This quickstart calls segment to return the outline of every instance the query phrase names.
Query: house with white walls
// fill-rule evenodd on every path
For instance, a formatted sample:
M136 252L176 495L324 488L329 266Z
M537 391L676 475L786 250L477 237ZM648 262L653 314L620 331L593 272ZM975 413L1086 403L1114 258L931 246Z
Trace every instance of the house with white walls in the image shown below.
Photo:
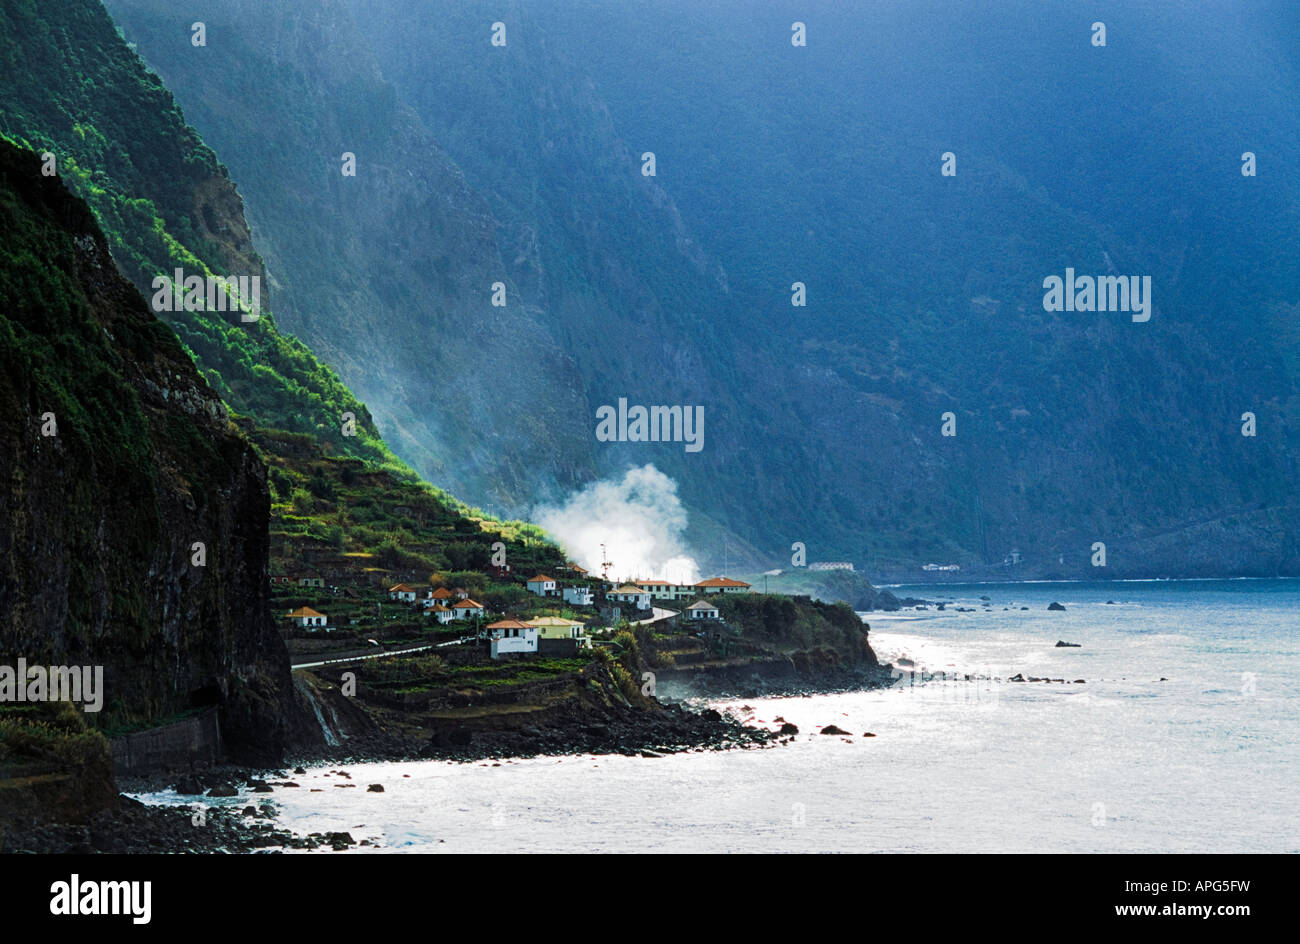
M553 595L557 587L557 583L555 579L544 574L540 574L526 581L527 590L541 596Z
M471 599L463 599L452 605L451 609L455 619L472 619L482 617L486 615L486 608Z
M451 622L456 616L452 609L440 603L436 603L426 610L426 614L435 618L440 624L445 625Z
M651 605L651 595L649 591L633 584L624 584L607 593L607 599L613 600L617 602L629 604L641 610L649 609Z
M698 599L684 610L688 620L716 620L720 618L720 615L716 605L706 602L702 599Z
M285 614L288 619L297 626L310 629L327 629L327 616L310 607L304 606Z
M489 624L486 629L490 643L490 656L495 660L505 654L522 653L536 653L538 649L539 632L537 627L517 620L506 619Z
M704 594L717 593L729 593L748 592L752 586L748 583L723 577L717 577L695 583L696 590Z
M565 602L573 605L584 606L590 606L594 604L594 592L588 587L576 586L574 587L565 587L562 591L562 597Z
M693 584L678 584L665 580L638 580L635 585L650 593L651 598L665 600L679 600L690 599L699 595L699 592Z
M454 594L445 587L439 587L429 592L422 601L425 608L432 608L439 604L445 607L449 606L451 601L455 599Z
M398 583L388 589L388 593L391 600L411 603L415 602L422 593L423 589L414 585L405 583Z

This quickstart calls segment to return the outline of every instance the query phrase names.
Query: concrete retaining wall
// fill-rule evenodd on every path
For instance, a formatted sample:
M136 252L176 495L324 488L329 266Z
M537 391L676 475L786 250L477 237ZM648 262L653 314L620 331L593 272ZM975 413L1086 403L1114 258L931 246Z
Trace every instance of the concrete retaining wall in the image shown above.
M162 726L114 738L111 743L115 775L149 775L168 770L188 770L194 766L218 763L222 755L221 738L217 707L213 706L199 714Z

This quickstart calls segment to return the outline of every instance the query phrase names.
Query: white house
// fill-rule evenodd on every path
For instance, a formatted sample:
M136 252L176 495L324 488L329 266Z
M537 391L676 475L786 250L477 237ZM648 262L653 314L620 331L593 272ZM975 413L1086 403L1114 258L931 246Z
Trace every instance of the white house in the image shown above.
M404 583L399 583L389 588L388 592L390 599L405 602L415 602L423 589L412 585Z
M697 590L705 594L714 593L732 593L749 591L751 584L723 577L717 577L698 582L695 586Z
M565 602L573 605L590 606L594 604L594 596L593 592L590 588L578 586L579 587L565 587L562 592L562 596Z
M640 580L636 582L637 586L649 592L654 599L681 600L689 599L700 595L694 584L677 584L670 581L655 579L657 580Z
M452 592L443 587L439 587L429 592L422 602L425 607L430 609L437 605L447 606L450 601L454 599Z
M456 616L452 609L436 602L434 605L426 610L426 615L431 615L438 620L439 623L445 625L452 621Z
M287 618L300 627L316 629L327 627L327 616L309 607L304 606L288 613Z
M536 653L538 649L538 628L516 620L502 620L486 626L490 642L490 654L493 659L499 658L501 654L512 653Z
M699 599L686 608L685 612L688 620L715 620L720 618L719 612L716 606Z
M625 584L609 592L606 597L618 602L630 604L641 610L650 608L651 595L649 591L632 584Z
M451 608L455 619L471 619L484 616L486 613L486 608L471 599L465 599L457 602Z
M546 596L551 594L555 591L557 584L556 580L548 576L539 574L526 582L527 590L541 596Z

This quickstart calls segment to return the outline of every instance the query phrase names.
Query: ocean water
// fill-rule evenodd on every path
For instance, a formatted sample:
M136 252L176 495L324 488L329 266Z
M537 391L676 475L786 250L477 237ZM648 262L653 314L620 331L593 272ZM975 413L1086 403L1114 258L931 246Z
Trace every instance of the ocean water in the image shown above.
M467 765L430 762L349 765L354 790L325 766L294 777L302 788L275 790L281 825L304 831L345 830L381 844L380 852L571 851L610 852L1300 852L1300 581L1237 580L1032 584L903 588L919 596L981 608L973 613L927 611L870 617L873 644L883 659L913 662L891 690L714 704L767 725L780 716L801 728L795 743L768 749L693 753L665 758L549 757ZM998 682L1016 674L1086 681L1081 684ZM849 731L848 738L815 733L829 723ZM170 791L141 797L148 802L179 802ZM1058 639L1080 644L1080 648L1055 648ZM383 784L384 793L365 792L369 783ZM211 802L244 806L244 798ZM1055 599L1066 612L1046 611Z

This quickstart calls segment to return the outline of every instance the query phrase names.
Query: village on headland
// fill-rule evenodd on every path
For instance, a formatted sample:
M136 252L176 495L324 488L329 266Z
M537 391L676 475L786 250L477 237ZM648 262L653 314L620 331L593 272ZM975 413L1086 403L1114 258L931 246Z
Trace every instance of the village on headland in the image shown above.
M302 729L303 738L319 737L311 755L479 757L574 751L613 752L692 749L766 739L770 733L750 731L712 711L684 713L674 704L695 697L858 688L889 680L868 644L869 628L850 607L796 594L766 593L744 580L723 575L688 581L612 575L607 561L597 575L563 556L554 544L516 544L519 570L478 557L471 568L420 573L368 554L319 555L311 567L276 567L270 574L272 605L279 615L305 717L316 718L319 730Z
M487 573L462 572L387 583L391 572L380 570L325 575L315 568L270 575L275 601L297 604L281 611L286 636L293 640L347 637L374 647L431 640L441 648L455 645L480 647L493 659L534 656L568 657L610 640L619 629L662 621L695 624L700 633L725 624L715 598L724 594L749 593L750 583L721 576L690 583L639 579L618 580L594 576L571 560L549 572L516 578L508 566L490 567ZM334 646L298 645L293 649L317 651Z

